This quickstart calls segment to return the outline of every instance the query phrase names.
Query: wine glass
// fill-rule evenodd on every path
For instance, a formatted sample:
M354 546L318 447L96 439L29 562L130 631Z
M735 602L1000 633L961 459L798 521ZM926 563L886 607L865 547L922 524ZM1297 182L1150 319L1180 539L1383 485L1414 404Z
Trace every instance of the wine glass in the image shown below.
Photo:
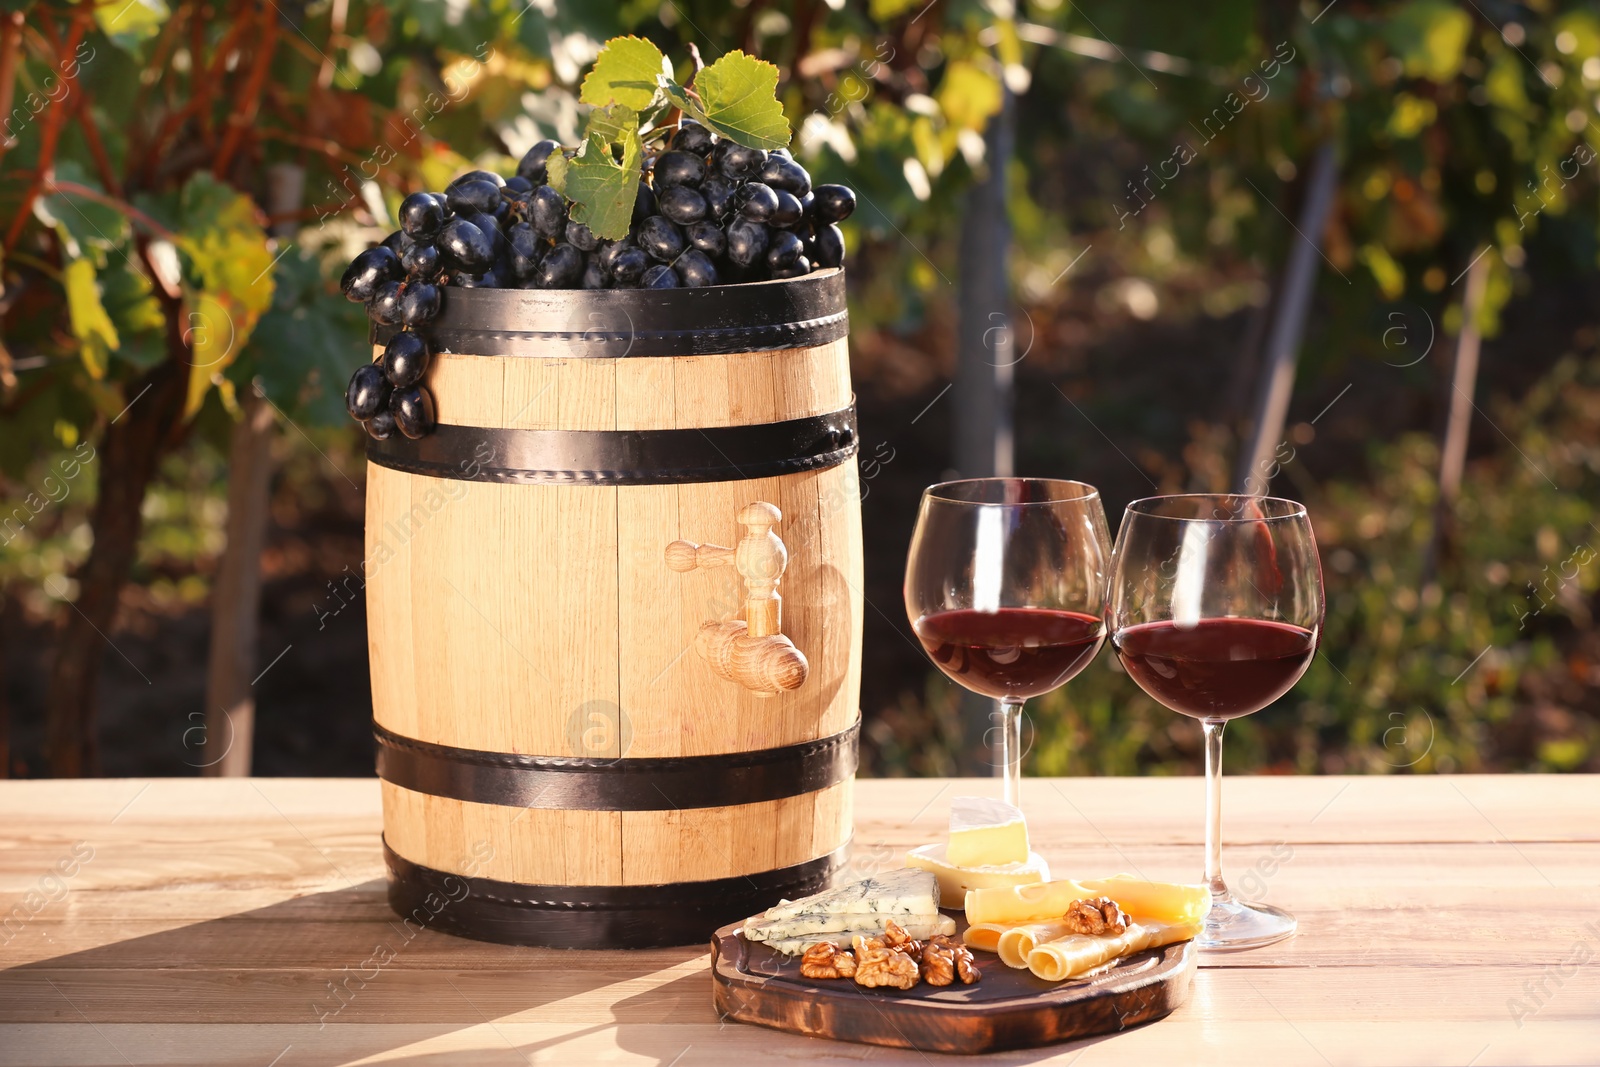
M995 699L999 736L994 767L1003 777L1004 801L1020 808L1021 710L1026 700L1059 687L1089 664L1105 639L1104 600L1111 542L1102 502L1095 487L1077 481L1025 478L982 478L941 483L924 490L908 557L904 596L913 629L934 663L951 679L971 691Z
M1112 644L1129 676L1161 705L1202 721L1206 756L1206 877L1213 903L1198 943L1205 948L1248 948L1271 943L1295 932L1296 919L1278 908L1234 899L1222 876L1220 832L1222 735L1226 721L1259 711L1287 692L1304 673L1317 650L1324 608L1320 560L1306 509L1298 502L1272 497L1197 494L1147 498L1128 505L1116 542L1107 615Z

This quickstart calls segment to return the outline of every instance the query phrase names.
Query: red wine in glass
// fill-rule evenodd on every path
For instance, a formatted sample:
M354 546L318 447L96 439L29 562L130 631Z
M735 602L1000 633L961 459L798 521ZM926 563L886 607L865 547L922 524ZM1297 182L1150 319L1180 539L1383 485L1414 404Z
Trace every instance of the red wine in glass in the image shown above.
M992 612L964 609L936 612L914 621L913 628L931 659L947 674L969 689L995 699L1025 699L1048 693L1078 674L1093 659L1106 634L1103 618L1078 612L1043 608L1001 608Z
M1057 688L1087 666L1103 643L1106 630L1103 612L1110 551L1110 535L1098 491L1085 483L1055 479L991 478L955 481L932 486L924 492L908 556L904 592L908 618L927 653L942 672L967 690L995 699L998 729L988 732L1006 802L1020 807L1021 713L1024 701Z
M1202 720L1226 720L1254 713L1272 703L1290 689L1305 670L1315 652L1315 635L1308 629L1284 622L1246 618L1205 618L1187 626L1170 621L1137 624L1124 628L1114 636L1114 645L1130 677L1168 709Z
M1221 765L1223 729L1229 720L1259 711L1286 693L1306 670L1316 652L1324 606L1320 567L1313 530L1304 507L1294 501L1258 496L1193 494L1150 498L1128 504L1114 549L1106 615L1113 645L1130 678L1166 708L1202 721L1206 755L1206 875L1213 901L1198 943L1204 948L1246 948L1270 943L1294 933L1295 918L1278 908L1234 898L1221 871Z

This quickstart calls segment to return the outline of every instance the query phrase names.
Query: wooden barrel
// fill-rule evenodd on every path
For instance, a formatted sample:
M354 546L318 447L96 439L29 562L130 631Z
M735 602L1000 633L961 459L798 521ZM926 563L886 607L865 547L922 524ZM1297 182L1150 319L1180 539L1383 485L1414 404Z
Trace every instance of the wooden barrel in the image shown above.
M834 269L791 280L669 291L544 291L449 289L429 335L435 353L427 377L441 423L430 437L369 442L365 564L372 687L392 907L415 923L482 940L564 947L637 947L704 942L717 926L826 885L849 850L859 722L862 560L855 418L849 379L843 274Z

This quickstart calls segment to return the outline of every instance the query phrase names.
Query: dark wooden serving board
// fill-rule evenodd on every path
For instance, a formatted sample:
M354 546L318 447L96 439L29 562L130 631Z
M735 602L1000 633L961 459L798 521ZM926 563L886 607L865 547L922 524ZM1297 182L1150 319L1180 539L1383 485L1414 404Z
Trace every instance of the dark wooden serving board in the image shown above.
M994 953L975 952L983 976L977 984L936 987L921 983L909 990L864 988L849 980L813 980L800 976L800 959L742 939L737 923L717 930L711 941L714 1005L722 1017L804 1035L933 1052L969 1054L1035 1047L1117 1031L1165 1017L1187 1000L1195 974L1197 951L1189 941L1136 953L1088 976L1059 983L1042 982L1028 971L1006 967Z

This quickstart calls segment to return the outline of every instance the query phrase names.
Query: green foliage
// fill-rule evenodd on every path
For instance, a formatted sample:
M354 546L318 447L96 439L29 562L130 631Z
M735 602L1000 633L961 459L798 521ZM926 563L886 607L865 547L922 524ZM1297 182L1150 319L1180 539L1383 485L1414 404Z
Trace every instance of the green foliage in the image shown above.
M110 352L120 347L120 338L102 303L93 264L82 258L70 261L63 269L62 274L72 332L79 342L81 358L86 369L94 379L104 378L108 368Z
M661 81L672 77L671 66L661 52L649 41L631 36L611 39L599 54L592 69L582 82L579 100L597 108L618 103L636 113L650 109L659 99Z
M574 202L571 218L586 225L602 239L616 239L626 236L642 172L642 147L637 129L628 127L620 130L621 159L612 158L611 142L602 134L591 134L580 153L566 166L563 181L564 194Z
M364 307L342 299L317 253L299 246L279 259L272 302L254 329L238 362L228 370L228 378L241 388L255 381L274 404L301 425L344 427L348 422L343 399L345 384L357 360L366 326ZM338 258L337 248L328 258Z
M697 73L692 91L670 82L666 87L668 97L687 114L722 136L749 147L769 150L786 146L792 135L781 105L776 98L778 71L776 66L739 52L729 52Z

